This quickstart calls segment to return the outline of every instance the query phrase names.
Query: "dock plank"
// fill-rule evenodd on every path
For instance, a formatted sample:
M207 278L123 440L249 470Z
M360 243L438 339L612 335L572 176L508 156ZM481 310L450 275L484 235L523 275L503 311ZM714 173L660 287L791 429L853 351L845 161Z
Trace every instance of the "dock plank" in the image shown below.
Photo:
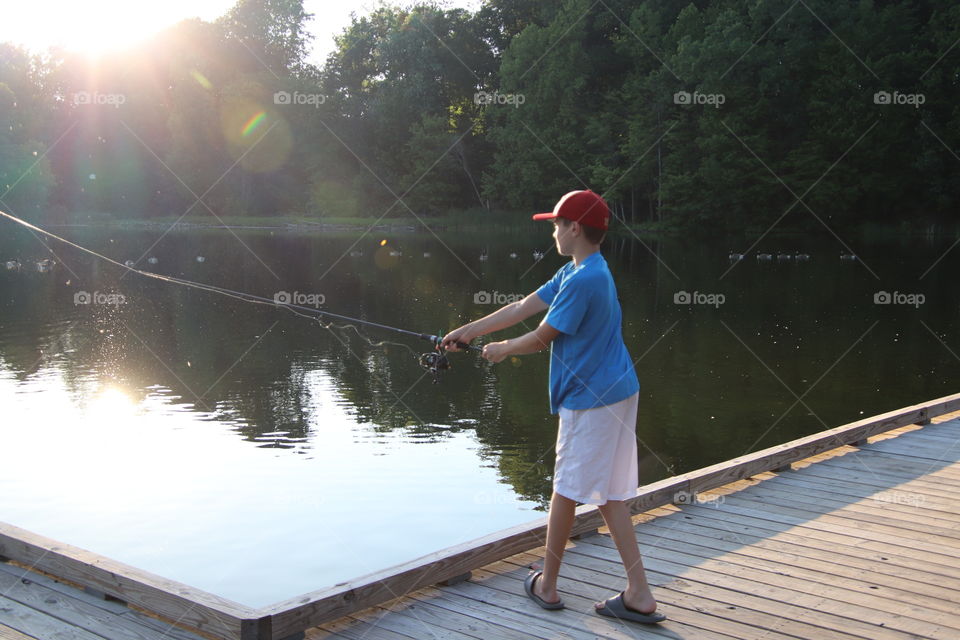
M802 603L813 612L825 612L849 619L864 617L887 628L924 637L940 631L941 626L928 622L932 612L915 605L898 607L898 613L889 612L890 602L882 598L869 596L850 589L793 577L786 573L753 568L723 559L705 559L693 555L645 546L644 564L652 571L680 575L685 579L694 578L743 591L768 594L774 602L770 604L773 612L781 611L776 602ZM616 551L602 546L588 543L583 546L582 553L602 558L616 558ZM941 612L935 612L938 618Z
M96 596L70 585L53 579L48 576L7 563L0 563L0 571L14 576L19 579L26 577L36 583L70 598L84 602L94 607L115 615L123 616L148 630L159 632L165 640L202 640L201 636L176 626L159 618L131 608L121 602Z
M653 571L648 571L648 578L657 585L655 591L672 621L680 611L686 616L690 626L702 624L702 615L706 614L721 618L728 618L735 612L736 620L762 631L759 637L769 637L770 630L783 623L784 615L795 621L789 632L783 631L784 636L803 638L816 638L820 640L859 638L877 640L876 628L865 624L861 634L838 630L839 625L835 616L821 613L814 624L800 621L810 614L810 610L787 603L782 603L782 610L775 613L770 612L771 604L769 600L754 594L741 592L722 587L712 583L683 579ZM608 584L611 579L616 579L619 575L611 573L612 563L599 560L591 555L574 552L565 559L570 568L569 573L578 579L590 579L593 583L597 574L608 574L603 581ZM906 637L891 631L886 638L901 638ZM741 629L728 629L742 637L745 632ZM748 633L757 634L757 630L751 629Z
M124 603L109 599L105 599L91 594L70 585L59 582L47 576L27 568L8 563L0 563L0 574L7 574L19 580L25 578L40 585L68 596L88 603L105 611L119 615L130 611Z
M858 462L862 465L872 459L882 460L888 463L893 460L919 468L924 469L923 475L930 474L937 474L955 481L960 475L960 470L953 466L950 460L956 461L956 454L948 447L944 447L939 450L946 455L947 460L918 460L906 455L906 449L895 440L890 438L858 447L847 447L834 452L828 452L821 457L812 456L803 462L819 462L828 458L839 460L852 460ZM912 431L908 434L912 438L918 437L920 432ZM916 479L923 481L923 476Z
M793 514L803 518L812 517L838 523L842 520L856 521L852 523L843 523L859 527L866 524L876 525L878 531L886 531L936 543L945 538L960 538L960 533L955 522L946 522L931 517L922 522L906 518L906 513L887 509L887 513L876 513L879 509L870 506L870 500L865 501L858 510L846 507L829 508L829 501L825 499L819 504L813 503L799 495L791 498L789 493L779 492L772 488L767 488L760 494L733 494L721 508L727 504L751 506ZM920 509L913 508L919 515Z
M0 572L0 593L7 599L39 611L52 611L56 618L70 625L113 640L153 640L158 635L156 631L122 615L104 609L78 598L66 595L48 588L29 578L21 578L6 572Z
M956 487L960 472L952 463L948 464L944 461L936 461L917 459L902 455L895 451L878 450L869 444L862 449L853 449L831 452L795 463L795 469L824 462L834 462L840 465L868 472L873 464L878 472L898 471L910 474L912 480L922 483L929 483L933 477L946 481L948 487Z
M951 584L960 578L956 563L951 563L944 556L908 548L896 548L865 538L860 537L850 532L838 534L831 531L798 527L785 527L778 521L764 518L741 515L733 522L708 510L703 510L690 518L703 526L709 526L735 535L739 532L745 535L763 535L772 539L789 539L795 544L801 544L828 550L834 549L838 553L852 553L851 549L855 549L871 557L908 566L922 567L933 580L945 579Z
M864 522L855 526L856 536L867 540L867 544L875 543L886 545L892 544L900 547L901 553L905 550L914 549L930 554L941 556L940 560L955 563L960 555L960 550L943 544L939 539L923 539L901 532L890 526L882 526ZM851 521L841 518L830 519L823 516L813 519L768 508L737 504L728 501L724 510L740 515L756 517L781 523L786 526L815 529L842 535L854 526ZM698 512L704 508L693 504L690 510Z
M111 640L113 639L94 634L84 629L65 624L62 620L4 597L0 601L0 624L7 626L23 634L44 640Z
M666 525L654 520L643 525L653 534L662 536L681 534L686 539L701 541L703 545L722 551L736 551L749 554L752 549L768 550L773 554L787 554L818 559L872 571L900 580L929 584L932 570L943 566L920 562L914 558L900 557L862 550L858 546L829 543L817 545L813 539L775 531L768 537L757 538L753 535L734 533L721 524L710 526L709 521L702 518L695 521L685 521ZM960 570L951 577L955 579L960 578Z
M720 617L700 615L691 623L694 616L688 611L668 605L660 608L671 617L667 622L649 627L625 626L621 623L595 614L593 608L595 603L617 593L624 585L615 586L618 578L611 573L612 562L607 572L596 572L599 577L596 581L581 579L589 576L586 572L580 571L576 580L558 584L558 590L567 607L563 614L563 618L568 627L584 629L592 637L600 636L624 640L631 638L636 629L642 629L646 637L655 638L669 637L726 638L739 638L743 640L756 636L756 629L739 621ZM526 565L519 566L512 562L502 561L490 568L494 571L480 570L478 577L481 583L502 591L505 595L516 597L517 590L523 593L523 577L527 572ZM540 620L555 619L560 620L560 616L551 615L551 611L537 614ZM524 606L537 606L527 601Z
M479 625L475 625L473 620L463 616L440 617L433 611L418 607L414 601L406 599L384 606L377 606L373 608L379 616L373 628L383 628L405 634L415 638L435 638L439 640L460 640L484 638Z
M942 527L953 528L960 524L960 513L944 504L927 504L927 498L922 494L917 493L913 484L868 493L839 489L834 485L807 486L803 491L798 491L796 485L791 484L784 478L780 477L766 481L760 494L746 493L742 495L753 498L762 495L821 508L829 507L836 511L860 512L898 520L908 517L912 522ZM851 501L850 496L857 496L857 500ZM917 509L923 505L926 509Z
M371 629L369 623L362 617L348 616L340 620L329 623L321 627L315 627L305 632L305 640L327 640L334 639L357 640L366 640L369 636L377 640L419 640L415 637L401 634L384 628L379 628L371 635Z
M721 541L714 537L694 534L685 530L683 540L664 539L660 533L649 527L655 535L643 535L640 539L641 545L654 543L664 548L688 552L692 555L708 558L720 556L729 561L747 566L789 573L793 567L806 573L817 572L822 575L809 575L812 581L835 578L849 579L868 585L882 585L909 601L913 598L922 603L934 602L948 612L960 610L960 593L948 587L899 576L881 573L870 566L852 566L835 562L836 557L825 553L817 555L802 552L796 547L789 545L774 547ZM598 543L612 548L612 541L601 539Z
M837 469L858 472L866 478L871 478L887 485L898 478L903 478L912 484L929 489L932 495L943 495L947 497L954 495L960 487L958 478L947 475L945 469L939 469L928 462L902 456L887 455L883 452L871 452L870 464L865 464L862 459L835 458L811 469L811 474L816 475L816 472ZM917 478L918 473L923 477Z
M916 442L934 445L948 448L953 446L960 442L960 431L951 432L948 428L939 429L924 429L915 431L912 439Z
M567 638L571 640L590 640L597 635L571 624L570 616L559 616L554 612L532 611L530 602L519 601L515 596L517 586L523 587L516 581L495 581L492 573L481 570L476 581L463 582L450 590L461 597L461 605L470 607L479 612L485 612L507 622L516 629L525 631L527 638L532 634L536 637ZM675 637L672 632L686 626L675 623L667 627L649 630L650 637L669 638ZM603 636L626 640L630 638L629 634L613 628ZM707 633L705 637L728 638ZM572 606L574 600L564 594L565 602L569 599ZM572 621L578 623L580 614ZM519 568L522 574L526 573L525 568Z
M778 484L788 487L798 492L814 492L829 496L834 496L848 500L852 497L859 499L878 500L877 496L881 496L897 489L884 488L879 491L875 488L854 483L848 483L839 487L836 483L825 481L807 474L785 473L777 478ZM924 508L928 511L930 516L938 518L946 514L950 516L958 516L956 504L946 500L933 500L926 494L917 492ZM916 485L910 484L910 491L915 492Z
M896 452L897 455L927 460L934 462L942 462L945 455L949 454L949 449L945 451L942 447L921 443L911 444L910 448L898 448L896 442L891 440L887 440L882 442L874 443L875 450L883 452Z
M0 640L39 640L31 636L28 636L20 632L0 623Z
M813 610L808 605L817 601L803 596L788 600L776 599L781 594L761 588L751 588L748 583L726 582L722 584L708 573L680 575L653 569L647 566L648 579L659 587L654 592L669 606L662 609L671 614L675 607L683 607L695 612L709 612L722 617L735 615L738 620L745 619L758 626L769 629L781 625L783 619L792 621L789 629L782 632L787 636L806 638L862 638L872 640L883 638L914 638L912 634L906 634L822 611L811 617ZM572 553L564 560L571 568L576 567L578 575L583 569L609 572L611 564L586 553ZM766 620L770 626L763 627Z
M960 608L960 595L951 589L919 582L908 582L866 569L848 567L813 558L785 553L766 553L754 547L747 547L748 552L741 553L731 552L718 553L717 549L696 543L694 536L688 536L682 541L659 540L655 537L644 535L639 542L651 544L656 540L658 547L705 560L716 558L723 562L781 575L799 578L811 584L824 583L865 594L871 598L879 597L946 612L960 625L960 618L954 615ZM604 545L614 549L612 542ZM707 562L701 562L699 566L708 566ZM605 541L598 541L593 544L601 544Z

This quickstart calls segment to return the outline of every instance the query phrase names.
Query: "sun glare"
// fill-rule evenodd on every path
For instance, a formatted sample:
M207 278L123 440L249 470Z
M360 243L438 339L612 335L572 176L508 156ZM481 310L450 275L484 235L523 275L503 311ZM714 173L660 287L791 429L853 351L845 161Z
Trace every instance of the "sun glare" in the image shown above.
M135 415L137 410L136 403L122 390L116 387L107 387L98 393L91 401L87 408L87 416L94 420L105 420L115 421L129 418Z
M171 0L159 3L124 0L87 0L83 2L68 1L13 3L4 9L4 22L18 25L16 34L6 34L0 41L8 38L32 47L61 46L70 51L96 55L125 49L135 45L161 30L189 16L196 16L202 19L214 19L232 6L231 0L215 0L204 2L188 2L184 0Z
M66 46L71 49L92 54L98 54L130 47L155 31L156 25L145 12L148 6L136 3L101 2L104 8L96 12L82 12L77 15L76 28Z

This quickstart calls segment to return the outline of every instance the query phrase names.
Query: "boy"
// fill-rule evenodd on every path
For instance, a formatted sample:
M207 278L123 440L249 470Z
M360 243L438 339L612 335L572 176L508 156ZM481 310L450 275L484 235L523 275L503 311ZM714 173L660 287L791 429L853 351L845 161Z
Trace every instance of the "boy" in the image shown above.
M573 525L576 503L597 504L610 531L628 575L628 586L622 593L594 606L600 615L649 624L664 620L647 583L630 515L624 501L637 494L638 476L635 430L639 383L621 334L621 311L612 277L599 249L609 223L609 208L601 197L590 190L566 193L551 212L533 215L534 220L552 220L558 254L573 257L548 282L522 300L446 334L441 346L455 351L457 342L470 342L474 338L510 327L541 311L549 311L536 329L518 338L485 344L482 357L496 364L511 355L531 354L550 347L550 412L560 414L553 488L548 520L544 569L532 571L525 581L526 592L533 601L545 609L563 609L557 590L557 579L564 549Z

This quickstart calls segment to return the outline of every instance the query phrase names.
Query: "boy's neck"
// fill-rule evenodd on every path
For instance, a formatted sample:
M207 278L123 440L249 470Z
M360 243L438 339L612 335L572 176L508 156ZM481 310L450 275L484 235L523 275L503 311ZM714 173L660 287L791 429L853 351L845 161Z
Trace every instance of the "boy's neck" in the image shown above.
M585 260L595 253L599 252L601 246L588 243L584 243L584 244L574 249L572 256L575 266L580 266L583 262Z

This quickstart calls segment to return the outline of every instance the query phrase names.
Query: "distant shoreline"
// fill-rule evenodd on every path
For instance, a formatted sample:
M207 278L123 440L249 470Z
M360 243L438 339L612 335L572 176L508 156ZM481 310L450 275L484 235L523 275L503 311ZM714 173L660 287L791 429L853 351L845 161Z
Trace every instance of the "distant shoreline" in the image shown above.
M76 216L82 220L41 225L50 228L116 228L134 230L185 231L198 230L277 231L299 233L345 233L374 231L387 233L450 232L487 233L539 228L531 223L524 212L462 212L453 216L388 219L349 217L333 217L318 220L287 217L243 216L233 222L230 218L210 221L195 218L186 220L166 219L111 219L102 215L92 214L83 222L84 213ZM897 224L862 224L842 229L846 234L876 236L893 236L960 237L960 225ZM636 236L659 237L696 234L690 231L650 222L626 224L618 222L611 226L610 237ZM761 229L728 230L724 233L751 237L771 233L777 236L793 236L814 233L817 229L779 227L765 232Z
M78 215L72 221L42 225L51 228L73 228L178 231L203 230L232 230L302 232L312 233L329 232L381 231L394 233L423 231L426 224L433 231L447 230L453 226L448 219L437 220L424 218L422 223L414 219L389 219L385 220L354 218L334 218L323 220L309 220L286 217L244 217L233 220L226 218L218 220L188 219L113 219L97 215Z
M115 227L148 230L214 230L218 229L231 230L272 230L295 231L361 231L372 230L398 232L404 231L413 232L418 230L416 225L404 224L381 224L345 223L303 223L249 224L240 223L236 224L156 221L90 221L92 222L68 223L47 225L51 228L84 228ZM445 225L430 225L430 229L446 229Z

